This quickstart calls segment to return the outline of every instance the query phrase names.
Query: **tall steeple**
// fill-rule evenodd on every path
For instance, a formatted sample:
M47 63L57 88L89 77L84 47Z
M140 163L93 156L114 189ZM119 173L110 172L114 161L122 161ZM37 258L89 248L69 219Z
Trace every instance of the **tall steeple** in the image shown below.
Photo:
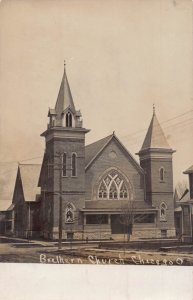
M55 110L58 116L60 116L66 109L70 108L72 112L76 112L70 88L67 77L66 73L65 62L64 65L64 71L62 80L59 91L57 101L55 106Z
M64 70L62 79L57 99L55 107L55 109L49 109L48 116L50 117L50 121L49 128L54 126L71 127L81 128L82 126L81 114L80 110L76 111L69 84L68 81L66 73L65 62L64 63Z
M62 210L63 216L62 234L63 238L67 238L69 234L76 236L82 236L82 217L80 211L81 208L85 206L85 134L90 131L82 127L81 115L80 111L76 111L69 85L66 74L65 65L64 67L64 71L57 99L56 104L54 109L49 109L49 122L47 130L40 135L45 136L45 151L39 183L42 191L45 195L42 201L42 214L44 217L42 228L43 233L45 237L58 238L59 222L59 211Z

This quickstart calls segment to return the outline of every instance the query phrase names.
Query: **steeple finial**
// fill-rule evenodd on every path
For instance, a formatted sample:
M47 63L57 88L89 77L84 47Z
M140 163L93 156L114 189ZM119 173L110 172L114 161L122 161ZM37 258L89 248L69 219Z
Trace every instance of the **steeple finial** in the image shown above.
M65 71L66 62L64 59L64 69Z
M153 102L153 115L155 115L155 104Z

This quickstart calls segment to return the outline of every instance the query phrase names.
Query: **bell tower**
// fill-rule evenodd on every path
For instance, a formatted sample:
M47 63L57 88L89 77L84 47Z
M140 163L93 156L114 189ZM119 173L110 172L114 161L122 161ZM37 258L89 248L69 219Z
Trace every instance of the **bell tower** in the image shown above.
M146 190L146 201L153 206L157 208L158 212L157 217L157 226L161 231L157 236L175 236L174 221L174 212L173 189L173 175L172 156L175 151L170 147L165 136L163 131L160 125L155 112L155 108L153 105L153 115L146 135L141 149L138 154L140 159L140 165L145 172Z
M60 196L62 199L62 238L79 238L82 233L82 223L80 209L84 207L85 199L85 134L90 131L84 128L80 110L76 110L70 89L64 64L64 71L57 99L56 104L54 109L49 109L48 113L49 121L46 131L41 134L45 139L45 151L39 183L42 191L42 234L45 238L58 239L60 212Z

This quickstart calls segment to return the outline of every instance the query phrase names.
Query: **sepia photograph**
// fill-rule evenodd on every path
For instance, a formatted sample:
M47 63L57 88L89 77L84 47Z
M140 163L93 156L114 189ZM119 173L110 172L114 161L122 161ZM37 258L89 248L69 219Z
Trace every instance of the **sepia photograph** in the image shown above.
M105 266L119 273L124 268L127 273L137 266L146 271L148 266L156 270L172 269L176 275L185 267L192 273L193 259L193 143L192 27L192 1L188 0L120 0L92 1L84 0L38 1L0 0L0 7L0 181L0 264L6 268L26 263L30 267L34 264L52 271L55 264L62 270L62 265L74 266L81 270L91 264L97 271ZM116 296L103 299L143 299L135 296ZM192 299L192 292L187 294L183 299ZM164 299L179 299L183 297L172 298L169 294ZM163 299L150 296L144 299Z

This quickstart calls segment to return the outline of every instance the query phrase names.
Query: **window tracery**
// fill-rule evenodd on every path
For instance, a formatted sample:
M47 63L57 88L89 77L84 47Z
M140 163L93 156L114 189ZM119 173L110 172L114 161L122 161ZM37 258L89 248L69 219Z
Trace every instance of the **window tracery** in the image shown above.
M125 180L121 174L116 170L111 170L102 180L99 185L98 194L98 198L102 200L103 199L111 199L109 200L118 199L128 199L128 190L126 186Z

